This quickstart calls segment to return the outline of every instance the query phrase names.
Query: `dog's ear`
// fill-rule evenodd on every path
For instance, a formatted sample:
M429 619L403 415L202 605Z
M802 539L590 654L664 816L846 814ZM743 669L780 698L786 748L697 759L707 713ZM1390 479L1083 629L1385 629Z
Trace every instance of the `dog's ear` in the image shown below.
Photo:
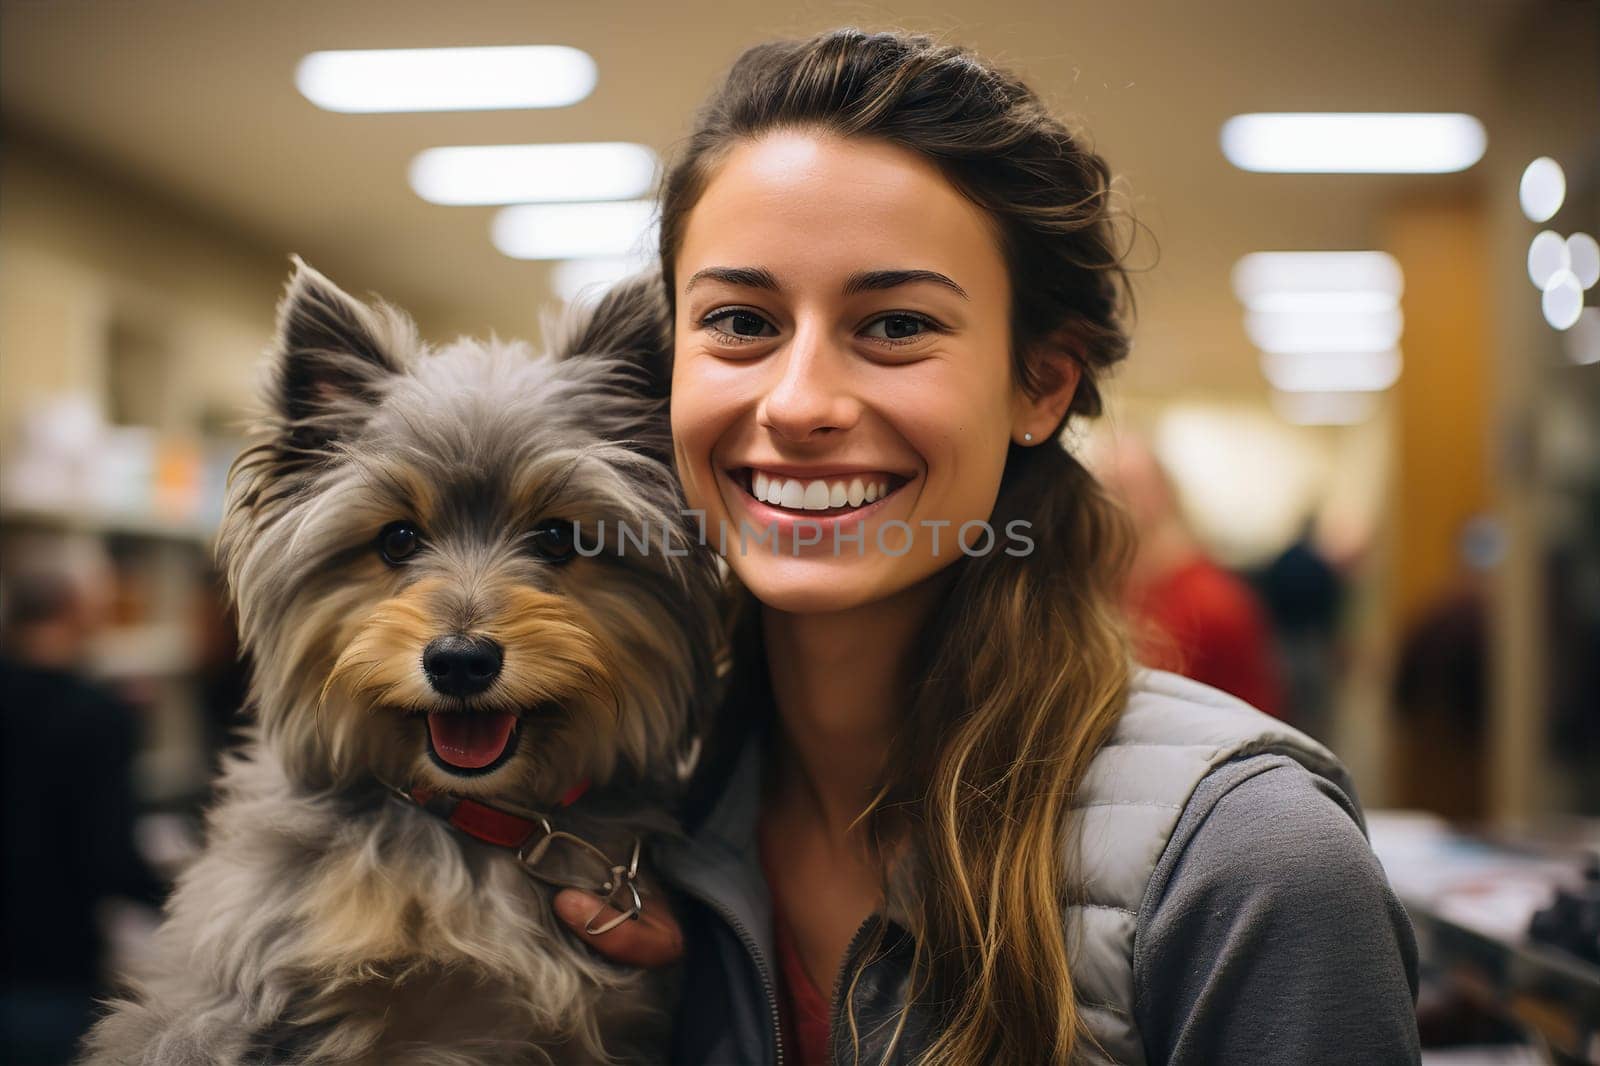
M591 309L584 312L565 332L566 339L556 349L560 358L600 355L622 356L637 370L640 388L648 398L665 400L670 389L672 348L671 321L660 271L651 270L621 281L608 290Z
M276 361L271 400L286 437L296 450L318 451L363 419L364 411L378 398L386 381L403 370L396 350L412 332L411 324L391 308L373 309L344 292L295 255L295 268L277 314Z

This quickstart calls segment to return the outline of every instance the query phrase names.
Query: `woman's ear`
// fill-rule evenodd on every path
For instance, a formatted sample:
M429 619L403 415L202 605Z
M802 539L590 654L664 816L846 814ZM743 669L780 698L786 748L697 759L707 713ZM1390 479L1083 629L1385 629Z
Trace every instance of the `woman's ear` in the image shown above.
M1034 386L1031 390L1018 383L1013 399L1012 439L1018 444L1028 446L1042 442L1064 419L1076 394L1082 375L1082 364L1076 354L1076 341L1069 337L1062 336L1042 343L1030 353L1030 363L1034 373Z

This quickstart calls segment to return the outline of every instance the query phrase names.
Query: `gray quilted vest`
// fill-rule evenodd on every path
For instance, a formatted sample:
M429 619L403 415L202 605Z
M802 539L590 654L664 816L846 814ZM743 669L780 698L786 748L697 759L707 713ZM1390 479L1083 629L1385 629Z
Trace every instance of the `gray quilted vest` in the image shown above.
M1132 678L1128 703L1109 742L1092 760L1077 799L1078 855L1069 872L1088 886L1085 903L1071 907L1065 917L1075 991L1087 1028L1104 1053L1082 1042L1081 1054L1087 1062L1141 1065L1147 1062L1134 1014L1133 954L1136 923L1151 877L1195 788L1210 770L1234 757L1260 753L1286 754L1355 796L1344 770L1332 754L1312 739L1222 692L1171 674L1138 669ZM691 937L686 986L673 1062L779 1064L773 1039L778 1004L770 997L773 950L769 893L756 857L756 823L760 792L760 760L757 744L746 742L713 810L693 832L693 845L660 848L657 867L676 887L705 904L703 922ZM863 1041L863 1062L877 1062L905 996L910 947L904 944L862 973L855 994ZM895 1063L909 1063L932 1040L937 1021L925 1007L913 1006ZM848 1030L835 1026L835 1061L848 1062Z
M1080 834L1077 873L1085 884L1085 903L1069 907L1068 922L1075 991L1087 1027L1106 1054L1087 1047L1088 1061L1138 1065L1146 1063L1142 1038L1134 1022L1134 931L1151 877L1196 786L1211 769L1235 757L1266 753L1288 755L1356 798L1346 770L1329 750L1308 736L1215 689L1169 673L1139 669L1133 676L1129 702L1112 737L1091 763L1075 803Z

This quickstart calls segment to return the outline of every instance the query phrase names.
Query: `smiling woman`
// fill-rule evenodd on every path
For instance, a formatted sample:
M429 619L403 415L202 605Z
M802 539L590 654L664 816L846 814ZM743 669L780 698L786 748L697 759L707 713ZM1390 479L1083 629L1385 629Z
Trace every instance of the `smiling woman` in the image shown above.
M1009 279L988 218L925 158L893 144L852 140L815 130L795 130L740 144L729 153L683 227L676 268L686 278L675 316L674 420L680 475L691 500L704 505L711 528L770 527L774 532L770 551L745 552L739 577L762 603L785 610L839 610L880 598L932 575L960 551L953 540L962 524L991 517L1009 442L1003 427L1021 412L1022 398L1013 394L1008 335ZM911 531L891 538L898 553L875 551L885 524L895 520ZM832 505L835 487L843 487L844 507L826 518L812 517L812 503ZM1040 422L1059 420L1071 390L1052 396ZM745 472L767 479L768 496L757 498ZM849 504L850 483L861 479L861 502ZM1076 364L1064 359L1066 382L1076 380ZM804 521L820 525L808 540Z
M1416 1053L1412 935L1365 841L1345 770L1318 743L1213 690L1132 666L1114 592L1129 550L1123 520L1060 437L1068 416L1100 413L1099 378L1126 355L1125 285L1109 171L1020 81L962 50L918 36L843 31L751 49L736 63L662 187L661 266L672 316L671 419L677 474L731 570L728 686L698 769L687 844L661 854L662 869L689 898L682 925L689 971L673 1062L925 1063L1411 1061ZM635 929L590 941L618 960L644 962L676 952Z

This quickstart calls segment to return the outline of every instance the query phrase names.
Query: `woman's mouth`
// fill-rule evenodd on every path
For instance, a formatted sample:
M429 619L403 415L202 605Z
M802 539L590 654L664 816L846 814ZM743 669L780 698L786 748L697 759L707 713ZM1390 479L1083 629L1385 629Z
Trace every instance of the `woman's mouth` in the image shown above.
M771 507L809 517L830 517L847 514L875 503L894 493L911 479L886 471L862 472L815 478L800 478L750 467L741 467L729 471L730 476L749 496Z

